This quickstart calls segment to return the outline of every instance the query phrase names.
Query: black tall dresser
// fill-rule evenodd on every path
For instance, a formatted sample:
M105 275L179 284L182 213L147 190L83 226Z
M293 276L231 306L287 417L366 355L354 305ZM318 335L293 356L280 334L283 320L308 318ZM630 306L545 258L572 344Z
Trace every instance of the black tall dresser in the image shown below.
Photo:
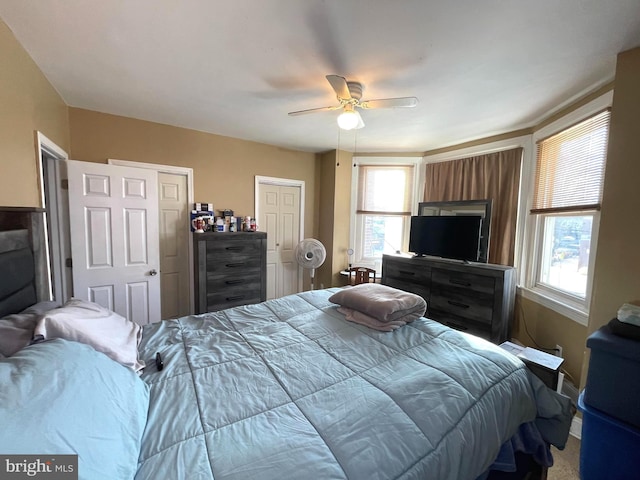
M241 305L257 303L266 300L266 232L206 232L194 234L195 313L205 313Z

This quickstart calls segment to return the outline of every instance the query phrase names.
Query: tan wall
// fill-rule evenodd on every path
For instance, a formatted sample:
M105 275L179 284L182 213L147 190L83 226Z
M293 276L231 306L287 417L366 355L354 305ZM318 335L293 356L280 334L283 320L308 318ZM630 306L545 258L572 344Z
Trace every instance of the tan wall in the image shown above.
M0 206L41 206L37 157L36 131L39 131L68 152L69 142L68 110L66 105L44 76L4 22L0 19L0 50L2 57L0 72L0 160L2 174L0 176Z
M342 286L346 284L345 278L338 273L348 267L347 251L349 247L350 231L351 189L352 175L354 170L353 165L353 154L345 151L339 151L339 156L336 168L336 176L335 183L336 187L334 211L334 218L333 233L334 237L333 248L332 277L332 286Z
M640 207L640 164L638 150L638 140L640 136L640 121L637 116L640 111L640 47L618 55L609 140L598 242L594 272L594 286L591 300L588 333L591 333L615 317L618 309L623 303L640 302L640 223L638 219ZM583 366L583 387L588 365L588 351Z
M341 277L339 272L347 267L347 257L346 252L349 246L350 213L352 161L353 155L349 152L339 150L325 153L318 156L321 165L319 207L319 224L318 237L323 243L327 251L327 259L317 274L316 288L346 285L346 278Z
M512 336L524 344L534 348L554 348L557 344L562 346L564 362L562 367L570 376L569 380L577 386L580 380L584 355L584 341L586 337L587 327L569 319L533 301L518 295L516 299L516 318L512 331Z
M103 163L109 158L193 168L195 200L201 202L212 202L215 209L231 209L238 215L254 215L255 175L301 180L305 181L305 236L313 236L315 216L314 202L315 196L315 154L284 149L272 146L165 125L74 108L69 108L69 117L71 136L71 159Z
M319 288L322 286L330 286L332 282L333 242L333 231L334 219L333 215L336 195L335 186L335 171L336 155L337 151L331 151L318 156L320 167L320 175L318 179L319 189L319 196L318 201L319 209L317 238L323 243L327 252L327 257L323 265L316 271L315 284L315 288Z

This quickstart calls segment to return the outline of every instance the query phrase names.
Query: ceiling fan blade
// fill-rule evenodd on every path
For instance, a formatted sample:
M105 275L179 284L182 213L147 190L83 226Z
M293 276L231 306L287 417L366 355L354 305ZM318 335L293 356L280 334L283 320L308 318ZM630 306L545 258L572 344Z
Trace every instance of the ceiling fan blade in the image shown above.
M415 97L401 97L399 98L377 99L360 102L359 106L365 109L384 108L407 107L415 107L418 103L418 99Z
M301 115L318 112L335 110L341 108L341 106L330 106L326 107L316 108L304 110L291 112L288 113L289 116L294 116Z
M345 78L337 75L326 75L326 77L329 82L337 95L338 99L352 99L351 94L349 90L347 82Z

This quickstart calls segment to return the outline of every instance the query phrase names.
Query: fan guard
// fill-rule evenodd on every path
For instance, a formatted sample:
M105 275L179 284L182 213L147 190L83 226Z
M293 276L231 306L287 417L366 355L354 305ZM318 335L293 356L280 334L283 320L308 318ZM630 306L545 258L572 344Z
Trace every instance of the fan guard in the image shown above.
M296 246L294 251L294 255L297 263L302 267L310 270L311 278L311 290L314 290L314 279L315 269L321 266L324 262L326 258L326 250L323 244L318 239L308 238L299 242Z

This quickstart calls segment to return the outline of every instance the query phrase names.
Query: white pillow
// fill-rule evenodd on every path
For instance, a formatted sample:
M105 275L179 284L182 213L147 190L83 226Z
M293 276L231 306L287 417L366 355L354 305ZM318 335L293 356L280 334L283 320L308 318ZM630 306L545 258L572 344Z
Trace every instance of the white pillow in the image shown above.
M54 302L47 301L35 304L31 306L19 313L9 315L0 319L0 358L5 357L10 357L23 348L29 345L32 339L34 329L41 315L54 308L60 305Z
M138 372L146 365L138 357L138 348L142 335L142 327L95 303L73 298L60 307L52 310L43 315L38 322L34 331L34 339L41 335L44 340L56 338L61 338L86 344L91 346L96 350L105 354L117 362Z

